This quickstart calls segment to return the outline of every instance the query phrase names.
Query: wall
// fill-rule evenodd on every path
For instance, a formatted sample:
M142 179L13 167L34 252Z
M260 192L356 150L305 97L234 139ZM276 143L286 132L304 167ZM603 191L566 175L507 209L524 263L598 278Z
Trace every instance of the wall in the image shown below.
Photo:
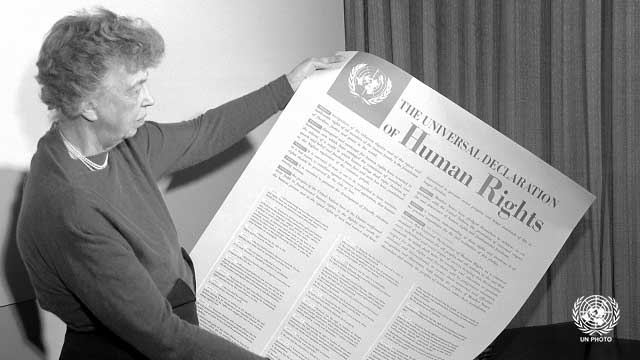
M179 2L160 2L129 0L104 0L101 5L119 13L143 17L156 27L164 36L168 49L163 63L151 73L149 85L156 102L149 115L152 119L161 123L188 119L211 107L250 91L288 71L305 57L326 55L344 49L343 1L285 0L258 1L186 0ZM37 140L49 126L46 109L37 98L38 87L34 79L37 53L45 33L57 19L80 8L94 6L91 2L72 0L45 2L23 0L3 8L4 17L0 25L0 51L3 55L0 70L3 85L0 89L0 106L3 110L3 130L0 134L0 295L0 346L2 359L57 359L64 334L64 325L54 316L38 309L27 281L15 248L14 225L20 196L19 189ZM277 117L273 117L241 142L218 158L182 172L161 184L167 188L166 198L184 247L190 250Z

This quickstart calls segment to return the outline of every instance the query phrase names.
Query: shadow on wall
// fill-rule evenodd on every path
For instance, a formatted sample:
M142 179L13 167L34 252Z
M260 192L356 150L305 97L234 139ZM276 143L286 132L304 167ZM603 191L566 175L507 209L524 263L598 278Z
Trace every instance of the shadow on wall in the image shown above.
M15 100L15 111L16 119L19 123L20 134L19 135L26 143L28 148L24 150L30 153L25 161L29 161L32 153L35 152L35 148L38 140L50 127L52 123L49 112L45 104L39 99L40 87L35 78L37 71L36 65L37 58L34 57L24 69ZM21 165L27 168L28 162Z
M189 183L200 179L223 168L226 165L243 156L255 152L256 150L249 140L245 137L227 149L213 157L198 164L174 173L166 190L169 191L179 188ZM237 179L233 179L233 184L234 184Z
M34 299L35 295L27 274L25 266L19 254L16 241L16 227L22 196L22 189L26 176L26 172L14 170L0 169L0 184L13 184L13 186L6 186L0 196L1 205L0 212L6 225L5 233L2 242L2 251L3 287L2 291L6 292L3 305L7 302L14 303L13 309L17 316L25 339L31 347L44 357L45 351L42 334L42 323L38 307Z
M16 241L16 229L22 196L22 188L27 175L26 169L0 168L0 237L0 254L0 258L2 273L0 281L0 306L11 304L11 310L24 339L24 344L32 349L41 358L47 358L43 338L43 326L40 314L40 310L35 300L35 295L27 274L25 266L19 254ZM39 86L34 77L37 72L35 65L36 59L35 55L22 72L22 76L15 98L15 114L20 125L21 137L25 140L28 146L34 146L38 139L50 125L47 114L46 106L39 99Z

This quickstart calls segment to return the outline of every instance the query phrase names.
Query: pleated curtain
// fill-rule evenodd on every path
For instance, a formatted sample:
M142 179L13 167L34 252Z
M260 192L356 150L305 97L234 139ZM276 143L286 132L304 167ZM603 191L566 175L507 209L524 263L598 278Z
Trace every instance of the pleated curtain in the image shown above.
M615 297L621 309L621 318L614 337L640 340L640 104L640 1L506 1L344 0L346 49L373 53L397 65L526 148L592 192L598 198L573 232L549 269L511 323L510 327L541 325L572 321L571 310L577 297L598 294Z

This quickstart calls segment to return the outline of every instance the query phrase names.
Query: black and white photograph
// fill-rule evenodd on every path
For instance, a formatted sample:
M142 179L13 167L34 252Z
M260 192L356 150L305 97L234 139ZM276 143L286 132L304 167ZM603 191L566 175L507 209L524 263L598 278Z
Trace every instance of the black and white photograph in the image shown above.
M0 360L268 359L272 360L482 360L535 359L626 360L640 357L640 0L273 0L269 1L27 0L5 4L0 30L3 122L0 144Z

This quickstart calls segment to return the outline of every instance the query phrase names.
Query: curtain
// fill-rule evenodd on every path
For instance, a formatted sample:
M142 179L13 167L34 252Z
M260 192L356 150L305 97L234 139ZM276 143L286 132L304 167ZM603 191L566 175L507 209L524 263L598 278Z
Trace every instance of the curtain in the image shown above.
M640 24L640 1L560 1L524 0L520 1L344 0L346 49L373 53L399 66L523 146L592 192L597 199L568 239L555 260L509 326L514 327L570 322L573 304L578 297L598 294L615 297L622 312L614 337L640 340L640 265Z

